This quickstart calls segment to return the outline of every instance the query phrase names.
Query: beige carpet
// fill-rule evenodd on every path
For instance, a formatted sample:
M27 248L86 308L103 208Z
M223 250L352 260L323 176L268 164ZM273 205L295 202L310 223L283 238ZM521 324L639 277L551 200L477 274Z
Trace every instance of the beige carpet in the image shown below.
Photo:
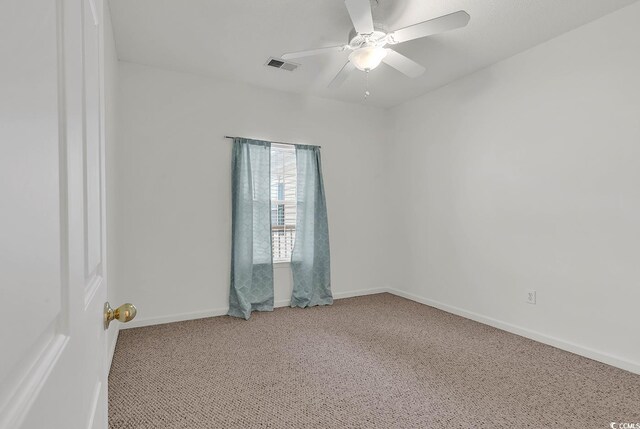
M225 316L121 331L109 380L109 416L111 429L138 428L382 428L610 428L610 422L640 422L640 376L388 294L337 300L333 306L307 309L282 308L270 313L255 313L249 322Z

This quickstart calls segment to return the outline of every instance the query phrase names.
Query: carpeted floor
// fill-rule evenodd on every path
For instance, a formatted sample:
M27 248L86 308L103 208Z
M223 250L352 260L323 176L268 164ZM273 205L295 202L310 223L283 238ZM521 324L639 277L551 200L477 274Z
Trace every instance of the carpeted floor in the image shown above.
M337 300L333 306L307 309L282 308L270 313L254 313L250 321L219 317L121 331L109 380L109 416L111 429L140 428L414 428L609 428L611 422L640 423L640 376L388 294Z

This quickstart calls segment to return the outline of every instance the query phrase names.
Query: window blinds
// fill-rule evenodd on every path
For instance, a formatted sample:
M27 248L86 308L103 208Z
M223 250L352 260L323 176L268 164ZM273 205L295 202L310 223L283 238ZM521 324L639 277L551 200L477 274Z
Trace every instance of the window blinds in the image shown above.
M296 215L297 204L296 195L296 184L297 178L295 146L291 145L271 143L271 179L270 183L271 199L272 245L274 262L289 262L295 239Z

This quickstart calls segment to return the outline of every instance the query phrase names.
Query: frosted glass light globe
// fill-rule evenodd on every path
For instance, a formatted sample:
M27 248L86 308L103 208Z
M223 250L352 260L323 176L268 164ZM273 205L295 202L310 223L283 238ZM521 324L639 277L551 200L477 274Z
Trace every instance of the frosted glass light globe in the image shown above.
M355 65L355 67L362 71L369 71L375 69L381 62L387 54L386 48L378 47L365 47L354 50L349 56L349 60Z

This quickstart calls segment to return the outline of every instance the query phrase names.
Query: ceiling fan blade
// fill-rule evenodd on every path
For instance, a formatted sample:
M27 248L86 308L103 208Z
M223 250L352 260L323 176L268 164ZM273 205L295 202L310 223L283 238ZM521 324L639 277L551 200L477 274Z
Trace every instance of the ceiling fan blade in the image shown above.
M355 68L352 62L348 61L333 79L328 86L330 88L335 88L340 86L347 78L350 74Z
M281 58L286 60L321 54L332 52L337 52L345 50L345 45L340 45L338 46L326 47L303 51L288 53L282 54Z
M425 37L458 28L466 26L470 19L469 13L463 11L459 11L413 25L397 30L390 34L391 43L400 43L419 38Z
M371 5L369 0L345 0L345 4L355 28L356 32L361 33L368 34L374 31L372 14L371 9Z
M426 69L421 65L417 63L403 55L391 49L387 49L387 54L382 61L392 67L396 69L402 73L412 78L417 77L424 73Z

